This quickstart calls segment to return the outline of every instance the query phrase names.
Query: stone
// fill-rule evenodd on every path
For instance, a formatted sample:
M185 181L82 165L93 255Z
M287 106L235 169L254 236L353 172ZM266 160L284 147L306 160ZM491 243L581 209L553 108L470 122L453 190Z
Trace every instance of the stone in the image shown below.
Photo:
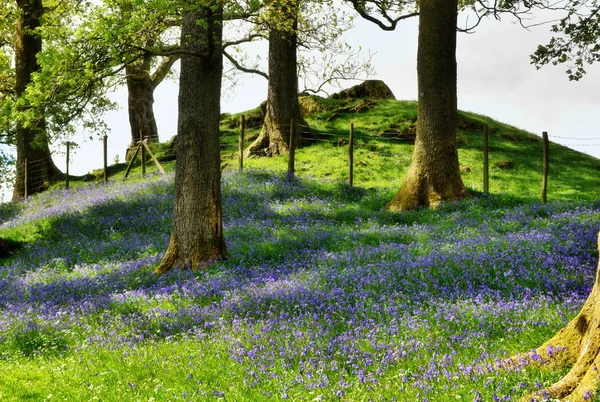
M334 99L357 99L361 98L382 99L396 99L390 88L381 80L367 80L362 83L337 93L331 95L329 98Z

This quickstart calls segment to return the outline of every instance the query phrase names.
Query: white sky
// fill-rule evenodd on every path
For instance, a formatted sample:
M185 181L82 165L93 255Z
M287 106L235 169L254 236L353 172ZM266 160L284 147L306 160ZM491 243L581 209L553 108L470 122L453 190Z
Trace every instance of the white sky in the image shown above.
M587 67L588 74L579 82L570 82L565 74L566 66L547 66L538 71L529 61L529 56L539 44L546 44L551 35L549 25L533 28L528 31L506 18L500 22L493 20L485 20L473 34L459 34L457 51L458 73L458 101L459 109L486 115L508 124L539 134L548 130L551 140L600 158L600 134L595 114L600 112L600 99L596 91L600 86L600 64ZM370 22L357 19L355 28L345 34L346 41L357 47L376 53L372 61L377 75L370 78L384 80L398 99L416 100L417 96L416 63L417 39L417 19L403 21L395 32L384 32ZM241 80L233 95L230 91L224 96L221 108L223 112L238 112L255 107L266 98L267 81L258 75ZM177 117L177 82L169 81L160 85L155 94L155 110L161 141L167 140L176 133ZM114 94L114 99L120 102L120 111L107 114L106 121L111 129L109 137L109 163L114 162L114 155L119 154L121 162L130 137L126 101L126 89L121 89ZM102 165L102 144L98 141L87 142L71 157L72 163L70 170L73 174L83 174ZM64 157L56 156L57 165L64 170ZM72 140L81 143L87 136L81 133ZM347 87L356 83L348 82Z

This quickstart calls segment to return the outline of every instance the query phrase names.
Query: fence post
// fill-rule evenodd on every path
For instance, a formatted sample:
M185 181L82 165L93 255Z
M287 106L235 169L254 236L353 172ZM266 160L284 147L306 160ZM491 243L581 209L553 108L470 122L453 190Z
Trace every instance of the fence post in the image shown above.
M287 174L289 180L294 177L295 167L295 160L296 138L296 118L291 118L290 129L289 145L288 164L288 170Z
M245 120L245 115L241 115L240 117L239 126L239 171L242 172L243 170L243 160L244 142Z
M354 126L353 121L351 124L350 122L349 143L349 155L348 153L349 159L349 184L351 188L353 185L353 152L354 146L353 148L354 142Z
M548 134L545 130L542 134L543 150L543 171L542 194L542 202L545 203L547 202L547 189L549 170L549 145Z
M68 140L66 143L66 176L65 185L66 189L69 189L69 175L70 155L70 143Z
M143 146L144 139L143 132L140 128L140 138L141 158L141 172L142 176L145 176L146 172L145 165L146 160L145 155L145 150Z
M484 193L489 193L489 128L486 124L484 127L484 144L483 167L483 185Z
M107 183L108 179L108 175L107 156L107 135L104 135L103 140L103 164L104 178L104 182Z
M29 191L28 192L29 187L28 178L29 175L28 160L26 157L24 160L24 198L27 199Z

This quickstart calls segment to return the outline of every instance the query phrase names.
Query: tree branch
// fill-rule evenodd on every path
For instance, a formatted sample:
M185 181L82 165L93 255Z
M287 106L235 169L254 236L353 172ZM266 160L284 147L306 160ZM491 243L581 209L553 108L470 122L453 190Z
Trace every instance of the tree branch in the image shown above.
M176 61L180 59L180 55L172 55L174 56L164 57L161 63L152 75L151 80L153 88L156 88L164 79L170 71L173 65Z
M231 46L235 46L243 43L247 43L253 41L253 40L258 38L263 39L267 39L266 35L261 34L257 33L256 34L252 34L247 36L247 37L234 41L226 42L224 42L222 47L224 49Z
M269 79L268 74L262 71L255 69L248 68L244 67L237 62L231 55L224 50L223 51L223 55L239 70L246 73L255 74L259 75L263 77L268 80Z
M391 31L395 30L398 23L402 20L414 17L419 15L418 11L406 14L402 14L394 18L390 17L386 9L382 7L380 3L376 1L374 1L380 13L384 19L383 21L369 14L364 6L366 2L363 2L359 0L345 0L348 1L362 18L367 20L377 25L383 30L387 31Z

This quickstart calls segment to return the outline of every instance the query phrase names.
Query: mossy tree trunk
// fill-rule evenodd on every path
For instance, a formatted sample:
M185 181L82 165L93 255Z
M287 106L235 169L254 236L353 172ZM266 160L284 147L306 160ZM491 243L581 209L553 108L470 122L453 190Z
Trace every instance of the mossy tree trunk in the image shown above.
M269 52L268 83L268 92L266 109L263 126L259 137L246 149L246 156L259 153L268 147L268 153L275 156L287 153L289 148L290 123L293 118L302 126L306 126L306 123L302 117L298 100L297 45L297 35L298 5L297 0L276 0L270 6Z
M522 398L524 401L539 400L548 400L543 398L549 396L554 399L573 402L589 400L591 395L596 393L599 385L600 369L600 263L599 263L594 284L590 294L578 315L554 336L537 349L535 355L539 355L543 360L555 365L564 365L571 366L570 371L556 383L534 395L528 395ZM516 364L523 360L532 360L530 352L529 354L516 356L509 359ZM600 233L599 235L599 250L600 248Z
M50 152L46 130L46 123L44 117L40 114L35 121L26 125L17 121L16 130L17 160L16 180L13 191L13 200L17 200L25 196L25 161L27 161L27 180L28 186L27 193L31 194L42 191L47 187L50 181L61 173L54 163ZM37 61L37 55L42 49L42 39L36 31L40 26L44 8L41 0L18 0L17 4L20 12L17 21L15 51L15 95L21 98L32 78L32 74L39 71L40 67ZM21 109L26 110L28 105L23 105Z
M148 142L159 142L158 131L153 109L154 97L153 98L154 87L151 80L150 73L150 64L151 58L148 56L142 60L126 66L126 80L128 92L128 113L131 131L131 145L137 144L142 136Z
M179 111L176 171L175 176L175 201L171 236L169 245L164 257L155 272L161 274L175 267L194 267L222 258L226 255L226 249L222 225L222 203L221 199L219 129L222 67L222 10L220 6L210 8L220 3L204 4L193 12L189 11L184 12L181 35L183 55L181 61L180 85L178 104Z
M128 110L131 132L131 146L138 144L142 135L146 142L150 143L159 141L159 136L153 108L154 100L153 94L156 88L164 79L179 56L166 57L162 58L161 63L152 74L151 71L153 56L148 55L133 63L126 66L126 80L128 92Z
M387 207L390 211L410 210L419 207L435 207L443 201L459 200L467 192L461 179L456 142L457 106L456 28L457 24L457 0L423 0L420 4L417 64L418 86L418 111L416 139L411 163L404 181L399 191Z

